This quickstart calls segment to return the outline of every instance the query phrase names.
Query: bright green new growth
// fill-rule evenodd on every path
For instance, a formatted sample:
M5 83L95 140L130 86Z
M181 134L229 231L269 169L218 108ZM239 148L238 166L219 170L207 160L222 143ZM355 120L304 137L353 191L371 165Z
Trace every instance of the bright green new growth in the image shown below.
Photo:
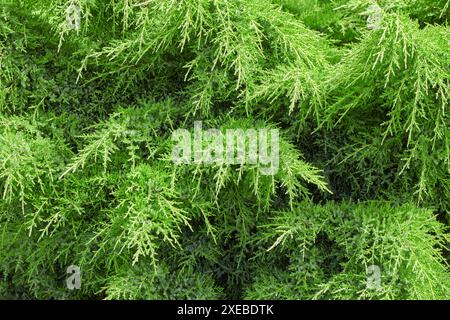
M342 163L355 161L361 163L358 167L362 172L368 169L362 166L365 161L374 161L384 173L390 167L397 177L406 176L393 185L393 192L413 188L413 198L419 202L428 201L443 201L448 208L448 192L450 168L449 112L450 80L450 47L448 43L450 32L448 28L430 26L420 29L418 24L401 15L395 14L386 14L383 19L383 29L370 32L360 43L356 45L344 56L342 61L330 75L328 87L330 104L325 112L327 120L336 119L335 124L348 121L350 125L342 124L343 130L354 131L354 127L370 115L378 115L371 119L372 125L363 124L370 133L361 132L361 136L352 133L351 143ZM386 163L387 157L376 156L384 149L388 149L391 157L397 158L398 164ZM440 193L436 188L439 184L448 191Z
M300 204L294 211L280 213L271 223L264 226L260 235L261 248L267 248L268 253L261 253L256 262L261 273L252 287L246 294L247 299L354 299L446 299L450 284L447 274L447 264L440 254L448 240L443 234L442 225L434 220L432 211L416 208L412 205L393 206L380 202L369 202L355 205L347 203L339 205L331 203L323 207L306 203ZM381 271L380 276L379 287L367 287L367 269L376 267Z
M218 299L448 299L450 278L447 262L448 218L450 211L450 37L448 0L345 1L299 0L73 0L3 1L0 5L0 298L14 299ZM197 120L207 129L279 129L279 170L273 175L261 175L261 163L176 164L172 160L173 134L178 128L192 131ZM65 282L67 266L78 265L83 273L81 289L69 291ZM368 6L376 4L383 10L379 29L368 30ZM81 9L80 30L70 27L66 17L69 6ZM379 268L382 278L378 288L368 286L369 268Z

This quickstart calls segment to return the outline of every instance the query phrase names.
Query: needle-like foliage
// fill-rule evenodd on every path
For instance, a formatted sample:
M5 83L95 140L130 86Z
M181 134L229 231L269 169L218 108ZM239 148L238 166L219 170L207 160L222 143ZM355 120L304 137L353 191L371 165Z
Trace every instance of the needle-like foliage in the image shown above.
M0 298L23 299L446 299L450 291L447 244L450 207L450 37L448 0L332 0L3 0L0 4ZM266 152L277 156L268 175L267 164L248 157L228 162L216 155L228 145L223 139L211 150L210 140L194 138L198 122L206 132L270 132L266 138L279 138L276 144L267 143ZM179 130L192 137L192 156L189 161L173 159ZM68 270L75 265L81 272L81 287L68 290ZM265 143L244 137L233 142L247 150Z

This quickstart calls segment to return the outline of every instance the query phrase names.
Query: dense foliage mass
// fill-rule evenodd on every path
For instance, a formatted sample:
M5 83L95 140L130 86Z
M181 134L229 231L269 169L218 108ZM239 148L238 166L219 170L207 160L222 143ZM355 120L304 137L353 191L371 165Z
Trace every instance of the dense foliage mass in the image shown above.
M450 297L450 273L448 255L450 200L450 1L444 0L77 0L0 0L0 297L10 299L444 299ZM174 144L171 133L180 128L191 130L198 120L207 128L230 129L275 128L280 130L279 171L274 175L263 175L255 164L176 164L170 158ZM82 283L78 290L66 288L67 268L73 265L80 267ZM376 267L380 274L378 286L367 286L368 271ZM79 10L79 21L67 18Z

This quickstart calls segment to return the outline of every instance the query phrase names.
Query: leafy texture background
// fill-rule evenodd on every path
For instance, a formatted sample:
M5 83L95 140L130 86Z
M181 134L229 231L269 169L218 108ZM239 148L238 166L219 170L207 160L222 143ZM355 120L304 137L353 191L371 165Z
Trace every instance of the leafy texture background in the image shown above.
M0 4L0 297L10 299L447 299L450 295L450 271L448 265L448 229L450 209L450 28L450 0L401 0L389 1L349 0L150 0L2 0ZM280 128L280 169L275 176L263 176L254 164L177 165L170 161L173 131L181 127L191 130L199 119L207 127L220 129ZM70 291L65 286L67 266L78 265L83 273L81 289ZM375 265L381 269L381 288L367 288L367 267ZM65 16L70 5L81 9L80 29L71 27ZM376 4L383 10L378 28L368 28L369 7Z

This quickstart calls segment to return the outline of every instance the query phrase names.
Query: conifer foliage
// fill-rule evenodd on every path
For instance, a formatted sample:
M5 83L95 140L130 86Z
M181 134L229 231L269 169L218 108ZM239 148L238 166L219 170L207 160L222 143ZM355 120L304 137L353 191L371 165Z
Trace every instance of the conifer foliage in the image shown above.
M447 299L450 295L450 272L448 261L450 190L450 1L446 0L294 0L0 0L0 298L15 299ZM180 128L191 135L200 120L205 130L279 130L279 161L275 175L264 175L260 163L177 163L171 160L175 142L173 136ZM72 291L65 282L69 265L81 269L81 285Z

